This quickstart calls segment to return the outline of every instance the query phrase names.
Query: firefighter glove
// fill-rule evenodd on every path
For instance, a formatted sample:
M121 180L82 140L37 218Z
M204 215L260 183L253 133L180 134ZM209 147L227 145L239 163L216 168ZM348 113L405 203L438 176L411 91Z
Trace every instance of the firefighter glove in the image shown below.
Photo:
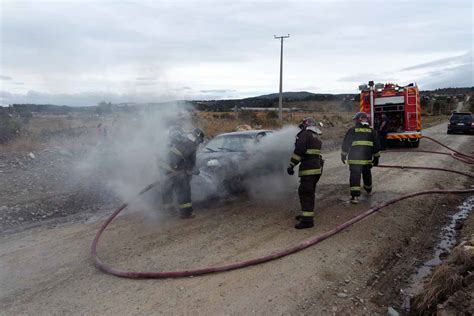
M289 167L288 165L287 172L289 175L294 175L294 169L293 169L294 167L290 165Z
M374 157L372 163L373 166L378 166L379 162L379 157Z
M347 159L346 155L342 154L341 155L341 160L344 165L346 162L346 157Z

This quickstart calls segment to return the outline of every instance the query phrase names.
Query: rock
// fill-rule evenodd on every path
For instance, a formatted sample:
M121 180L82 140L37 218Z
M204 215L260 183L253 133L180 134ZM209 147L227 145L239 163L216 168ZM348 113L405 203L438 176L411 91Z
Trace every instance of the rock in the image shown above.
M465 223L461 221L457 221L455 224L455 225L454 229L457 230L461 230L463 228L464 224Z
M387 311L387 315L390 316L399 316L399 314L396 310L391 307L388 307Z
M474 273L472 273L470 274L465 277L464 276L463 282L466 287L467 287L474 283Z
M340 292L336 294L338 296L336 297L343 298L347 298L348 296L348 294Z
M29 156L30 158L35 159L35 155L31 152L30 151Z

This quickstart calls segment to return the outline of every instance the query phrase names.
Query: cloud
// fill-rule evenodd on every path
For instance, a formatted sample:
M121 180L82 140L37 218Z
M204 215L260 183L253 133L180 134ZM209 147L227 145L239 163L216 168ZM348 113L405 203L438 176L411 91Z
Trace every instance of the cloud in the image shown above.
M441 87L474 87L473 70L472 64L463 64L457 66L445 68L438 70L433 71L424 76L420 78L419 82L423 89L435 89Z
M153 81L149 82L143 81L145 82L139 82L135 83L135 86L153 86L157 84L157 83Z
M444 67L449 65L462 63L463 64L469 63L472 64L472 59L473 55L471 51L464 54L456 56L445 58L440 59L428 62L415 65L405 68L401 69L401 71L405 71L423 69L437 67Z
M219 89L212 89L208 90L200 90L201 93L212 93L216 94L223 93L231 93L237 91L235 90Z
M46 91L53 95L78 96L83 101L81 94L100 94L104 91L119 96L140 94L151 96L174 95L178 98L202 98L214 93L218 96L260 94L275 92L278 86L280 42L272 38L274 34L292 34L284 43L284 89L303 87L318 87L320 92L356 92L357 84L368 80L385 81L411 81L439 68L453 67L469 63L455 60L464 52L471 50L473 34L472 5L470 1L388 2L374 6L373 1L342 2L326 1L172 1L87 1L87 11L82 1L18 1L3 2L0 20L2 53L0 57L2 72L21 79L24 85L15 85L2 75L2 89L25 94L29 91Z
M12 97L13 96L12 93L11 93L7 91L0 91L0 99L7 99Z
M158 79L155 77L137 77L136 80L141 81L154 81Z
M336 80L339 82L346 82L363 83L367 83L368 81L381 82L396 82L400 80L396 78L395 78L393 74L383 73L373 74L375 73L362 73L358 74L355 74L342 77Z
M12 77L0 75L0 80L2 80L9 81L14 79Z
M132 93L122 94L99 91L65 94L55 94L32 90L25 93L12 93L8 91L4 91L0 92L0 105L6 106L7 104L21 103L54 104L59 105L82 106L91 106L96 105L100 102L103 101L115 103L123 103L127 102L134 103L161 102L173 100L177 98L177 95L161 95L149 93Z
M101 91L94 91L78 93L64 93L56 94L32 90L30 90L25 93L15 93L8 91L0 91L0 106L6 106L10 104L20 104L24 103L47 104L63 105L76 106L93 106L102 101L116 103L157 103L178 100L200 100L230 98L242 97L240 95L233 95L230 91L224 90L210 91L203 93L184 94L180 91L159 93L155 92L130 92L121 94L117 93Z

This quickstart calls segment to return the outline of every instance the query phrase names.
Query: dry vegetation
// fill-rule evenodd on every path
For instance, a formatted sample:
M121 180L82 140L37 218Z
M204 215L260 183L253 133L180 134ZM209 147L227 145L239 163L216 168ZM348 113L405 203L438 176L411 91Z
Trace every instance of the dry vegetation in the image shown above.
M85 144L89 144L95 140L96 136L96 127L98 123L110 121L110 118L105 120L93 115L50 115L45 114L41 115L36 115L30 119L27 123L22 124L20 136L14 140L0 145L1 151L32 151L39 150L56 146L81 146Z
M2 151L33 151L56 146L80 146L98 141L96 128L99 123L106 125L112 138L115 131L125 124L128 126L133 123L133 114L111 114L99 116L94 114L54 115L47 114L33 116L28 123L23 124L20 137L0 146ZM277 129L282 127L276 112L264 112L243 111L239 112L195 112L192 116L193 124L202 128L209 139L221 133L235 131L239 125L248 125L256 129ZM322 137L326 148L332 147L340 141L346 131L352 124L351 120L353 113L345 111L337 112L331 112L327 109L334 109L334 105L329 102L319 102L320 111L290 112L283 113L284 125L298 124L305 116L313 116L317 121L322 123L321 129L323 133ZM447 120L447 116L423 116L423 127L427 127ZM315 108L314 104L306 105Z
M469 301L474 285L472 272L474 267L474 235L472 235L471 240L454 248L449 259L435 269L431 277L425 285L424 290L419 294L413 298L413 314L434 313L438 308L438 314L441 310L450 311L449 315L459 315L461 311L467 310L467 306L460 306L466 304L469 306Z

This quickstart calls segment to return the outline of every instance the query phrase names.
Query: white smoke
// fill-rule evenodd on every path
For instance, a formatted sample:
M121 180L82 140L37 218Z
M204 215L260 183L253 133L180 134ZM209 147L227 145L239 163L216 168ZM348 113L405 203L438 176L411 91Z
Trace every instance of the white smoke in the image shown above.
M97 146L90 148L84 159L75 167L79 176L98 180L123 201L129 201L135 198L138 192L144 187L160 178L163 172L158 165L159 160L165 161L167 152L167 134L169 126L173 124L180 124L184 130L189 132L192 128L190 116L190 112L186 110L184 104L174 104L169 106L150 109L137 112L114 114L114 122L103 122L102 127L108 128L108 136L102 139L99 135ZM158 195L155 190L151 195ZM156 204L149 207L156 208ZM151 200L157 197L152 196Z
M293 126L287 126L282 129L270 132L263 137L248 141L245 146L245 152L225 153L211 153L207 161L213 160L220 168L207 168L203 165L200 177L193 178L193 195L196 200L204 200L211 197L224 198L237 192L245 192L252 199L272 199L277 194L293 189L298 177L291 177L286 174L286 168L293 150L295 137L299 129ZM203 153L201 157L207 154Z
M178 124L186 131L191 131L193 127L191 120L190 107L184 108L183 103L175 105L137 112L119 114L114 123L103 123L109 130L108 138L89 150L84 159L78 165L75 171L83 177L97 179L123 201L133 200L141 189L161 178L163 174L158 165L158 160L166 161L168 150L167 138L168 128L172 125ZM202 167L200 176L193 176L192 187L193 201L202 201L212 197L223 198L235 192L229 192L227 185L237 173L245 176L240 179L240 183L251 198L260 199L272 199L276 194L296 189L297 176L290 177L286 173L286 168L293 150L295 136L299 130L294 126L288 126L268 134L257 141L249 142L246 147L245 160L237 155L227 155L227 159L231 159L231 169L217 175ZM154 210L153 214L159 214L161 209L159 187L144 196L139 204L134 204L133 208ZM198 161L201 154L198 152Z
M286 169L289 164L294 147L295 137L299 130L296 126L287 126L262 138L260 141L249 146L248 150L252 158L246 161L245 166L248 170L260 171L265 169L272 172L263 172L255 178L246 180L245 184L247 191L252 198L262 199L266 200L273 199L276 195L287 192L295 188L296 183L298 180L298 176L290 176L286 173Z

